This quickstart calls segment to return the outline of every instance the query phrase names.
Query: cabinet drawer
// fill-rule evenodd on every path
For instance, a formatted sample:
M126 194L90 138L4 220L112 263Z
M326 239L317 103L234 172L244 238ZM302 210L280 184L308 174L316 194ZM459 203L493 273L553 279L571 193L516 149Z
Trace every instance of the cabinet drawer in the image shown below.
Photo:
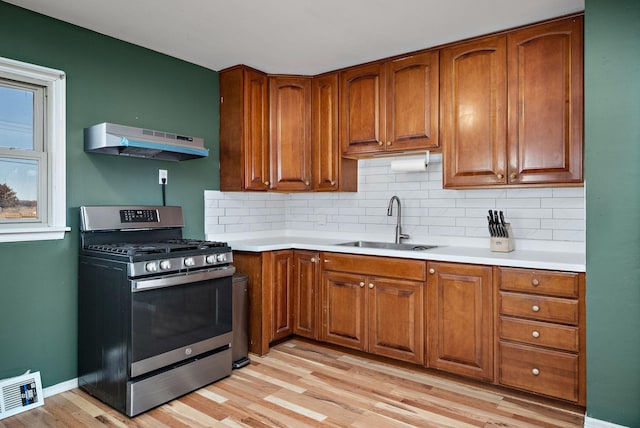
M500 290L505 290L526 292L551 295L556 296L577 298L579 289L579 273L570 273L527 269L507 268L500 268L498 277Z
M508 316L531 318L531 319L577 325L579 320L578 300L576 300L514 293L504 292L500 292L500 315L510 315Z
M573 352L579 352L579 329L575 327L528 320L524 320L506 317L500 317L499 324L499 334L501 339L521 342Z
M499 361L499 380L500 384L538 393L574 402L578 401L579 392L578 387L579 376L578 363L578 356L574 354L548 350L522 345L500 342Z
M339 271L374 276L382 276L390 278L397 278L411 280L422 281L426 280L426 261L386 257L370 256L363 256L347 254L333 253L322 253L322 266L323 270Z

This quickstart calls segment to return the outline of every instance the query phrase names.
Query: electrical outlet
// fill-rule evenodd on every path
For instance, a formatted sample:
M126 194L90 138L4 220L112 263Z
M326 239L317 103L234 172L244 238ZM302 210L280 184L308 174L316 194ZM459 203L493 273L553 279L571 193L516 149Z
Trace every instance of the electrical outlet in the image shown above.
M168 182L168 171L166 170L160 169L159 172L159 184L167 184Z

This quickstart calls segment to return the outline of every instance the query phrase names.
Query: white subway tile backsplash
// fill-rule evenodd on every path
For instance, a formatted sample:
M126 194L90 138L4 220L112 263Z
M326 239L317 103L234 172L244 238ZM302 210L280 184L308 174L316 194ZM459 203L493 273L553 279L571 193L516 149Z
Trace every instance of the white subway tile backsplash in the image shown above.
M531 198L502 199L496 201L496 205L495 208L499 210L507 210L511 208L518 208L522 209L535 208L541 208L541 202L540 198L533 197Z
M553 218L562 219L584 219L584 209L573 209L569 208L567 209L553 209L552 213Z
M469 237L488 237L487 210L502 210L517 239L581 242L585 241L584 191L582 187L560 188L477 189L457 190L442 189L441 156L433 153L426 173L393 172L390 168L391 158L373 158L359 161L359 192L278 193L205 191L205 233L210 234L235 233L289 229L296 230L359 233L393 236L397 209L394 205L393 217L386 216L390 196L397 195L402 202L403 231L410 234L413 242L426 241L430 236Z
M516 189L506 189L506 198L532 198L553 197L553 188L518 188Z
M554 229L569 230L584 230L585 223L581 220L565 219L541 219L541 228L545 229L549 229L556 230Z
M558 241L564 241L585 242L585 235L586 235L584 230L553 230L553 240Z
M573 198L557 197L552 198L545 198L541 199L541 208L584 208L584 202L583 198Z
M554 197L561 197L580 198L584 198L584 187L573 187L569 188L557 188L551 189Z

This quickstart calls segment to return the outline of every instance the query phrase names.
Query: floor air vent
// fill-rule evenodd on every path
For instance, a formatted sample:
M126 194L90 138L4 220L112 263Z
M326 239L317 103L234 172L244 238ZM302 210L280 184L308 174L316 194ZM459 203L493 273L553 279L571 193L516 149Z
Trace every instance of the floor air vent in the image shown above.
M40 372L30 373L0 381L0 419L2 419L44 404L44 397L42 391Z

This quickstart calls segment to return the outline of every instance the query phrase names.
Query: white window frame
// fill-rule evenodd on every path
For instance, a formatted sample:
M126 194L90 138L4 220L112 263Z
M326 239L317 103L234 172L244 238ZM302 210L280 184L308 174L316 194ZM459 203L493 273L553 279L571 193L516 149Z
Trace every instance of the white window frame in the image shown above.
M44 150L48 156L45 206L40 208L47 211L46 222L34 224L24 223L17 227L0 224L0 242L36 241L41 240L54 240L63 239L66 232L70 230L66 225L66 74L62 71L1 57L0 57L0 76L17 81L44 86L46 93L45 97L46 109L44 140Z

